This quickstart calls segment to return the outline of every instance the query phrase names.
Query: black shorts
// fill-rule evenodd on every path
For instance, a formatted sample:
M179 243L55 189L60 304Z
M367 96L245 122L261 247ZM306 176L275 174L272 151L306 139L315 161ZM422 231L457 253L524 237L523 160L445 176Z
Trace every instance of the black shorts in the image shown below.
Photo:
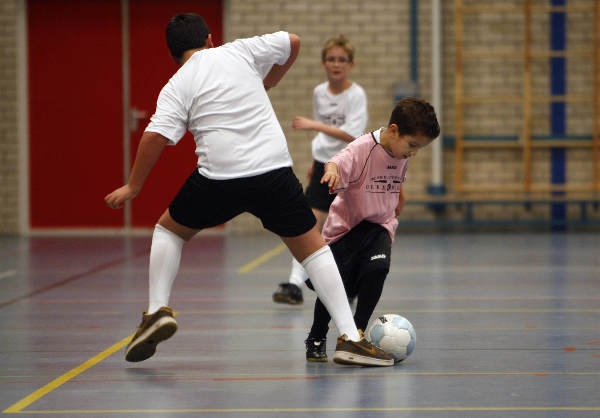
M335 198L337 194L329 194L329 188L327 184L321 184L320 181L324 174L324 168L325 164L317 161L313 161L313 169L309 184L306 190L306 195L309 205L313 208L320 210L327 213L331 204Z
M302 191L302 186L290 167L284 167L256 176L226 180L212 180L203 176L196 170L190 175L169 206L170 215L177 222L189 228L200 229L212 227L225 223L243 212L248 212L259 218L265 228L282 237L294 237L309 231L316 224L316 220Z
M386 276L389 271L391 252L391 239L388 231L380 225L366 221L362 221L339 240L330 245L333 254L348 296L353 297L358 294L361 277L368 273L375 271L383 271Z

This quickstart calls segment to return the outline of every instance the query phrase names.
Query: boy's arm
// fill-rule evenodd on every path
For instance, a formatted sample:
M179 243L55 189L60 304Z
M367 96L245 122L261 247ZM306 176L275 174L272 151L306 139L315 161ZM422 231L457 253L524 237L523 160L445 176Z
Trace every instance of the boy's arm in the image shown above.
M400 185L399 196L398 204L397 205L395 209L395 215L396 217L399 216L402 210L406 200L405 197L402 185Z
M121 208L125 202L135 197L140 191L148 175L162 152L168 141L168 139L162 135L154 132L144 132L140 141L132 170L129 177L128 183L107 195L104 199L107 205L114 209Z
M367 124L368 114L364 92L360 89L358 93L349 98L348 106L345 112L346 122L341 126L329 125L319 121L315 118L311 119L299 116L293 119L293 127L296 129L317 131L348 143L353 141L357 137L364 133ZM317 102L313 99L313 107L316 111Z
M347 142L351 142L355 139L353 137L341 129L332 125L328 125L324 123L304 117L298 116L293 119L293 125L294 129L307 130L313 130L317 131L341 140Z
M263 81L266 90L276 86L286 73L293 64L297 57L299 52L300 46L300 40L299 36L295 34L289 33L290 43L290 54L287 61L282 65L274 64L269 72L265 77Z

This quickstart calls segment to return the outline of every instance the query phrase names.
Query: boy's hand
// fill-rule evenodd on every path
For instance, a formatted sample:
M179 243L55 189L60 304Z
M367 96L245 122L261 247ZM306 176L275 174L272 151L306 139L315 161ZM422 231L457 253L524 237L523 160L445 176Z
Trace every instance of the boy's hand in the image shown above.
M395 215L397 218L400 214L404 205L404 202L399 202L395 209Z
M293 119L293 121L292 125L294 129L303 130L311 130L313 129L314 121L305 117L298 116Z
M127 184L106 195L104 199L106 203L110 208L117 209L121 208L125 202L135 197L140 192L135 190Z
M329 187L329 193L332 194L338 187L340 181L340 177L338 173L337 166L336 164L329 162L325 166L324 174L320 182L322 184L327 183Z

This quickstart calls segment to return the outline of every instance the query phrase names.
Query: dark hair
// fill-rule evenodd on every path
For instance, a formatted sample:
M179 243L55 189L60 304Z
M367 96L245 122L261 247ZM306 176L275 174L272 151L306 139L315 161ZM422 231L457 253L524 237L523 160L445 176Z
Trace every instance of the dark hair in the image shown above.
M422 135L433 140L440 134L440 129L434 109L430 104L423 100L411 97L407 97L400 100L396 105L390 117L389 125L396 124L398 127L400 135Z
M206 45L206 40L211 31L202 17L193 13L185 13L174 16L168 23L166 29L166 35L167 45L171 54L176 60L180 60L184 52L191 49L201 48Z

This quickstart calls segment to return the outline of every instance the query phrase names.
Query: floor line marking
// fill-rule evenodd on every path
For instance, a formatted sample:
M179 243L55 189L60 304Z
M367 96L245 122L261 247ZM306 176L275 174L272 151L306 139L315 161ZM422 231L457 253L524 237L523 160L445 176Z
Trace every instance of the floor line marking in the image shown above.
M519 308L504 309L502 308L480 309L431 309L409 308L403 308L401 312L408 313L495 313L599 313L600 309L588 309L584 308L580 309L565 309L561 308L555 309L541 309ZM262 314L273 315L273 309L254 309L224 310L197 310L192 309L181 311L187 314L218 315ZM375 314L382 314L388 311L387 309L379 310L374 311Z
M129 259L130 258L119 258L93 267L86 271L79 273L57 282L34 290L24 295L0 303L0 309L5 307L22 301L44 292L48 291L88 276L118 265ZM146 249L133 255L131 259L135 258L142 255L147 254L149 250Z
M245 375L233 376L224 376L220 375L210 376L183 375L174 376L170 374L163 374L147 375L142 378L117 379L110 376L103 377L102 375L90 378L71 379L72 383L106 383L150 381L154 382L161 381L167 382L186 381L211 381L215 382L230 381L294 381L311 380L340 379L344 380L355 379L394 379L411 377L475 377L498 376L537 377L572 376L599 376L600 372L556 372L548 371L510 372L457 372L399 372L395 372L378 375L351 375L327 374L316 376L295 375L287 376L280 375L262 376ZM8 381L0 382L0 385L27 384L36 384L38 381ZM0 378L25 378L37 376L0 376Z
M250 262L243 266L238 269L238 273L243 274L247 273L259 266L265 263L272 258L282 252L287 248L285 244L282 243L268 251Z
M126 409L78 410L36 410L20 411L17 413L28 414L116 414L151 413L244 413L264 413L287 412L293 413L302 412L331 412L384 411L425 412L470 411L600 411L600 406L592 406L588 407L578 406L566 406L562 407L558 406L535 406L493 407L444 406L440 407L363 407L331 408L237 408L175 409Z
M3 413L29 413L27 412L20 412L25 408L60 386L88 369L92 367L122 348L131 341L135 333L131 334L107 349L66 373L55 379L41 388L17 402L2 412ZM178 311L173 312L173 316L177 316L180 312ZM44 413L48 412L40 412Z
M17 273L16 270L6 270L8 271L0 272L0 280L14 276Z
M130 341L134 334L131 334L109 348L59 377L17 402L3 411L2 413L21 413L22 410L52 391L56 389L71 379L85 371L122 348L124 346ZM51 411L49 412L38 412L41 413L55 413ZM26 414L30 412L22 412Z

